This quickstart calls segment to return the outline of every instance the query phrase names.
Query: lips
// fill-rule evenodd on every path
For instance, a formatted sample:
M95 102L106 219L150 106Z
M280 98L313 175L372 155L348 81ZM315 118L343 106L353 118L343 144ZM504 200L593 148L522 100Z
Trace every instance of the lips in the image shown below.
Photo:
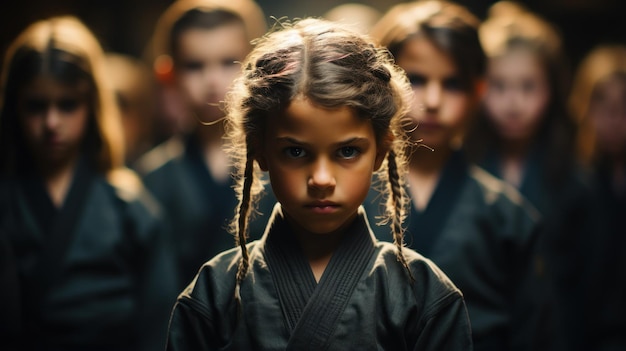
M442 128L442 125L440 123L432 122L422 122L418 124L417 129L418 130L429 130L438 129Z
M315 201L306 205L305 207L315 213L321 214L325 214L332 213L338 210L340 206L339 204L329 201Z

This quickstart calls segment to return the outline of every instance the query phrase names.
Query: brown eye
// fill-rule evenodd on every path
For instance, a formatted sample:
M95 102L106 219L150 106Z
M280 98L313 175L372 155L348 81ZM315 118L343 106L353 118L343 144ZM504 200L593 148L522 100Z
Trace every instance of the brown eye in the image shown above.
M200 61L189 61L185 62L181 65L184 70L187 71L197 71L202 70L204 66L202 62Z
M423 75L417 74L407 74L408 80L409 78L410 84L414 87L420 87L425 85L426 83L426 79Z
M72 112L76 110L79 106L80 102L76 99L66 98L68 99L62 99L58 101L57 105L59 109L60 110L64 112Z

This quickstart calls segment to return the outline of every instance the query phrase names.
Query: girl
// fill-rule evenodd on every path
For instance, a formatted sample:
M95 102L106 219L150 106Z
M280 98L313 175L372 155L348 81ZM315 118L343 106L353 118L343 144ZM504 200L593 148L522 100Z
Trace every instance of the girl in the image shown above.
M58 17L33 23L13 42L7 53L2 78L2 95L0 101L1 186L0 231L8 236L15 256L20 286L22 333L18 349L43 350L152 350L162 347L165 340L159 337L167 328L168 311L175 298L172 262L167 253L155 206L142 190L139 179L123 167L122 131L112 91L106 84L102 48L90 31L74 17Z
M472 326L474 346L476 350L535 350L544 348L541 322L545 313L540 297L543 291L540 273L535 265L536 213L516 191L466 160L463 151L463 139L466 128L478 110L483 83L484 55L478 37L479 20L464 7L447 1L421 1L396 5L371 30L371 35L388 48L409 77L413 91L413 101L409 115L412 121L407 125L413 145L426 147L414 147L409 159L408 191L411 201L407 222L408 245L434 261L464 293ZM371 193L366 205L371 208L369 213L377 213L379 201L376 194ZM378 239L389 240L389 226L374 227Z
M549 23L512 2L495 3L490 17L480 28L481 39L488 57L487 82L483 113L477 122L469 143L473 159L495 174L516 187L542 214L542 231L540 235L539 249L546 258L546 274L551 286L550 294L557 318L557 330L553 340L562 340L564 349L571 350L581 346L577 338L582 335L582 314L578 313L581 298L580 275L584 261L582 239L595 231L593 226L591 193L585 178L576 165L573 151L575 127L566 110L565 69L559 35Z
M227 219L232 217L237 200L233 185L231 161L225 151L223 113L222 107L225 94L240 70L240 63L251 49L250 40L263 34L255 23L264 23L263 14L254 2L248 0L222 1L201 0L175 1L163 14L156 31L167 46L154 42L155 48L161 48L171 56L173 64L170 86L181 97L185 109L184 131L158 146L139 160L136 168L143 176L146 186L163 206L170 226L170 241L176 255L182 285L177 288L181 291L194 277L199 266L218 253L232 246L234 240L228 229ZM259 211L269 216L274 202L262 203ZM259 220L252 223L261 229L252 235L259 235L264 223Z
M569 101L572 114L579 126L578 143L578 156L592 170L594 191L597 201L596 211L601 219L595 229L593 239L586 241L587 252L586 259L586 283L582 284L586 291L584 309L587 343L583 349L604 350L626 349L626 321L622 312L626 310L626 253L624 249L626 245L626 221L624 217L626 210L626 45L601 45L592 50L582 61L577 71Z
M281 23L283 29L264 37L243 64L243 75L237 82L228 101L231 150L237 158L240 202L234 224L240 247L223 253L204 265L194 281L180 296L171 317L168 350L246 349L251 350L385 349L390 350L471 350L470 330L462 295L436 266L413 251L403 247L401 225L404 208L402 188L405 138L400 128L407 103L408 84L386 54L362 36L322 20L304 19L292 25ZM360 207L369 189L372 175L379 167L387 171L390 196L389 215L393 224L395 244L376 242L369 229L365 213ZM249 213L258 192L257 165L269 175L278 202L262 239L246 244Z

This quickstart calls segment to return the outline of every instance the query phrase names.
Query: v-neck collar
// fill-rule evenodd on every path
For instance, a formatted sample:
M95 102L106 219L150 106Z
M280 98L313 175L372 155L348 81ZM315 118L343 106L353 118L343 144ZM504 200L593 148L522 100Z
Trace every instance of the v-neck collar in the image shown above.
M375 240L370 232L364 210L360 207L358 216L348 228L345 236L329 262L319 282L317 284L310 266L298 244L296 239L282 213L281 206L277 204L264 237L263 250L277 290L286 325L292 336L288 349L317 348L325 344L365 269L374 251Z

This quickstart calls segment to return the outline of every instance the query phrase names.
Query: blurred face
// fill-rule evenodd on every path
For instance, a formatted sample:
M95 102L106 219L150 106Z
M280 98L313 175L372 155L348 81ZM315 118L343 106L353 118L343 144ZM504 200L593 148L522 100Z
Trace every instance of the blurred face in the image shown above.
M350 108L344 107L330 110L318 107L303 99L295 99L283 113L270 117L265 135L263 152L259 160L262 169L268 171L275 196L281 204L286 217L295 229L301 232L316 234L329 234L342 232L356 217L358 208L364 200L370 188L372 174L381 164L386 152L383 148L377 148L376 140L371 121L359 119Z
M190 29L181 33L178 39L178 49L176 55L176 78L179 89L186 103L199 118L205 122L215 121L224 115L219 106L233 81L240 71L240 63L244 59L249 50L246 34L242 25L235 23L211 29Z
M89 108L86 97L86 87L70 87L60 83L49 77L39 77L24 87L18 102L18 111L24 137L34 156L41 162L48 165L60 165L75 159L78 154L88 124Z
M515 141L522 141L531 139L538 130L550 99L550 90L544 67L536 56L527 50L519 49L510 52L500 57L489 59L487 74L487 93L485 99L485 105L488 116L499 134L504 140Z
M622 76L614 76L596 85L594 90L589 108L589 116L596 131L598 148L603 152L616 155L626 152L626 77Z
M463 87L458 75L457 67L449 56L440 50L424 37L414 37L407 41L398 55L397 64L405 70L413 87L413 102L410 114L414 122L412 136L413 141L423 140L423 144L436 149L448 147L454 139L462 134L475 105L475 100Z

